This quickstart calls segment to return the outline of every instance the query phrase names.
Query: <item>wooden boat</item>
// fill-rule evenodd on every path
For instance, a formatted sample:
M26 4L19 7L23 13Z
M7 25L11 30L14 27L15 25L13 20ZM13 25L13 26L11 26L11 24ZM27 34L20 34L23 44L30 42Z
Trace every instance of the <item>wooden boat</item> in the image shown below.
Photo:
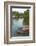
M27 26L26 28L22 27L21 28L20 27L16 33L18 34L16 35L21 34L28 34L29 32L29 28Z

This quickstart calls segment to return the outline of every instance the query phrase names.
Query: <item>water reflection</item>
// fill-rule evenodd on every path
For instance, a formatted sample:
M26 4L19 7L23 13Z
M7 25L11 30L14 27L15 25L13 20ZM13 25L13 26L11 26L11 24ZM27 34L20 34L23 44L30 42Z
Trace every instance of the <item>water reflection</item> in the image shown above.
M12 19L12 36L16 36L16 32L19 30L17 29L23 27L23 20L25 19L21 18L17 19L19 20L16 19Z

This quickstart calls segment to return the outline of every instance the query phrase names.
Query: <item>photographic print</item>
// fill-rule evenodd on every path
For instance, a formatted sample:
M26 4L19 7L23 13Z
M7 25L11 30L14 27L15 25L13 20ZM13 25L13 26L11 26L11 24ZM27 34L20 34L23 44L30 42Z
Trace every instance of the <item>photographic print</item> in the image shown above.
M30 7L25 7L23 8L19 7L21 8L16 7L18 8L14 8L10 9L12 10L11 14L12 12L11 16L12 14L12 30L11 34L13 37L20 36L29 36L29 11Z
M4 10L5 12L4 16L5 15L4 19L5 18L4 20L5 22L4 26L5 24L5 30L4 28L5 31L4 32L5 36L4 34L5 38L4 36L5 43L12 43L10 44L15 43L31 43L35 42L35 34L34 36L35 32L35 3L31 3L23 2L5 2L4 5L5 3L4 7L5 6ZM7 4L7 5L6 6L6 4Z

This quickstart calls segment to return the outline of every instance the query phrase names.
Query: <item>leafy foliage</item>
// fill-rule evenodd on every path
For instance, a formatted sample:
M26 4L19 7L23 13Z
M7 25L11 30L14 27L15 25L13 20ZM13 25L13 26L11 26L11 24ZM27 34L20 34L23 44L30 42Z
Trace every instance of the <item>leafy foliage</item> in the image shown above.
M14 15L15 15L15 16L17 19L21 17L20 16L24 18L23 23L23 24L28 25L29 25L29 10L25 10L27 11L24 11L24 13L20 13L15 11L11 13Z
M25 25L29 25L29 10L25 11L23 15L24 19L23 22Z

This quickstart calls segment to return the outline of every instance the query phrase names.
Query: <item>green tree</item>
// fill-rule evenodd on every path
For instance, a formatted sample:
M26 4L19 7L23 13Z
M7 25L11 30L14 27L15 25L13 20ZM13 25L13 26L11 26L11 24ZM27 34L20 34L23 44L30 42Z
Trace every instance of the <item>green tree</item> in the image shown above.
M29 10L28 10L24 12L23 17L24 17L23 24L28 25L29 25Z
M25 25L29 25L29 10L25 10L27 11L24 11L24 13L20 13L15 11L11 13L13 13L14 16L15 14L15 18L18 19L19 19L20 15L21 16L24 18L23 23Z

